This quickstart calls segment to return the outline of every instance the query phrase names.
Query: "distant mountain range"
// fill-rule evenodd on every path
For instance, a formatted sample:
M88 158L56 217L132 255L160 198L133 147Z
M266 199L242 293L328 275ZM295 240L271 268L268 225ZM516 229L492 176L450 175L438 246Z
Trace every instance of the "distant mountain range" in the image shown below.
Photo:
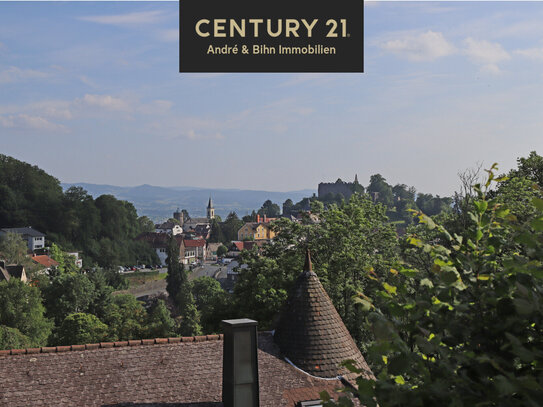
M80 186L96 199L99 195L109 194L114 196L118 199L126 200L134 204L140 216L147 216L156 222L171 217L177 208L186 209L192 217L204 217L209 197L212 197L216 213L224 219L230 211L235 211L240 218L254 210L258 210L265 201L269 199L281 207L283 202L289 198L295 203L306 197L312 196L317 191L309 189L285 192L262 191L233 189L213 189L193 187L160 187L149 185L143 185L132 187L125 187L84 183L61 183L65 190L72 186Z

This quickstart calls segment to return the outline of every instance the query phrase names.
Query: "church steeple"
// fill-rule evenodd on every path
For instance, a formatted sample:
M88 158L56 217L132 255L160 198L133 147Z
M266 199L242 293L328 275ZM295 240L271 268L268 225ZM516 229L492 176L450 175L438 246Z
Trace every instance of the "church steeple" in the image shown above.
M207 218L209 219L213 219L215 216L214 208L213 206L213 202L211 197L210 195L207 207Z
M358 184L359 182L358 181L357 174L355 174L354 184Z

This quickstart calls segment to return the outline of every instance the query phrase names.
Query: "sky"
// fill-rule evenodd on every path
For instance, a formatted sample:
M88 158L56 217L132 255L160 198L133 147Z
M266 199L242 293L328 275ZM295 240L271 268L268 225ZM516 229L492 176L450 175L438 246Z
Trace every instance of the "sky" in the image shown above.
M365 74L179 74L178 69L178 2L4 2L0 4L0 152L36 165L66 183L82 182L128 186L144 184L285 191L317 187L319 181L352 180L355 174L364 186L372 174L381 173L389 183L413 185L419 192L449 195L459 188L458 172L482 164L485 169L496 161L504 172L534 149L543 155L543 2L374 2L365 4Z

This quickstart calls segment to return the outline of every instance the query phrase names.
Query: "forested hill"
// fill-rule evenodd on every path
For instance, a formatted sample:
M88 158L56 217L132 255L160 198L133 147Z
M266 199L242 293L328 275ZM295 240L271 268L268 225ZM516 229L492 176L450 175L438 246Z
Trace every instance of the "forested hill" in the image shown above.
M11 227L31 226L47 235L46 239L61 245L64 249L81 251L86 265L97 264L103 266L111 266L119 264L135 264L137 260L151 265L154 254L146 245L132 241L149 223L145 218L138 218L135 207L129 202L119 200L111 195L103 195L95 199L82 188L74 187L63 191L59 180L35 166L20 161L8 156L0 154L0 228Z
M80 186L95 198L104 194L110 194L120 199L132 202L140 215L145 215L157 222L172 216L176 208L186 209L192 217L198 217L205 216L205 210L209 197L213 198L216 213L224 219L231 212L236 212L240 217L249 213L258 208L268 199L280 204L289 198L296 202L307 196L312 196L316 191L311 189L283 192L256 190L184 187L163 187L148 185L143 185L132 187L127 187L81 183L61 184L64 189L74 186Z

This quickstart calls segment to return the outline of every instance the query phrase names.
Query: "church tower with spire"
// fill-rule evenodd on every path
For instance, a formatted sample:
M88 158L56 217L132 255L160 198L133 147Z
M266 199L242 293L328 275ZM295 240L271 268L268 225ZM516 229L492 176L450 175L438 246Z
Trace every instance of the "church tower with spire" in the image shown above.
M215 211L213 205L213 203L211 197L210 197L208 202L207 211L207 218L210 220L215 218Z

